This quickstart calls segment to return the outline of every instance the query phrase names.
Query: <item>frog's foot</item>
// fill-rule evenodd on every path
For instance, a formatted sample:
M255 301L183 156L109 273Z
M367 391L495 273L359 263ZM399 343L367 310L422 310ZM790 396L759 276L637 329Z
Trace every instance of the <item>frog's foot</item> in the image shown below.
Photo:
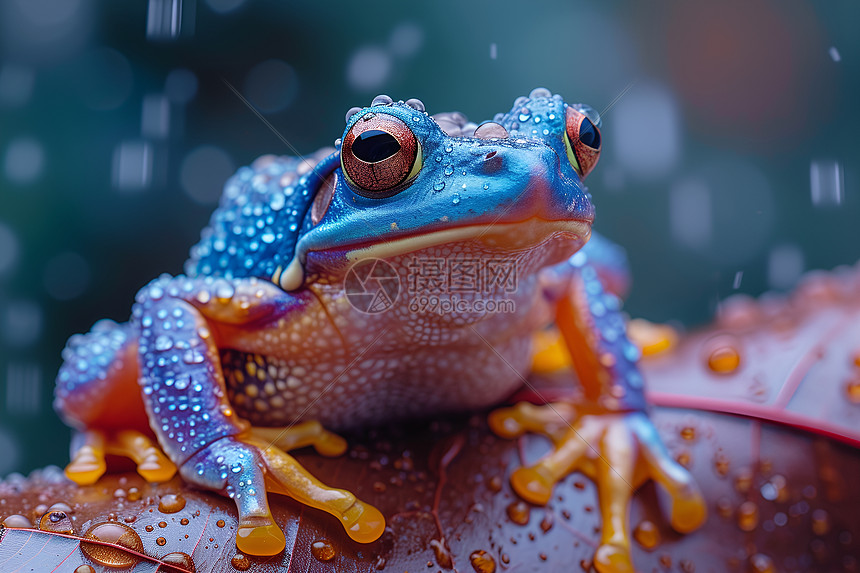
M628 515L628 506L635 488L650 477L656 480L669 494L672 500L669 518L672 527L683 534L696 529L704 522L706 511L702 495L689 473L670 456L648 417L642 412L589 414L577 417L574 407L566 404L555 404L539 407L528 404L519 404L513 407L495 411L490 416L490 427L501 436L514 437L529 431L542 433L551 439L555 450L531 466L518 469L511 476L512 488L530 503L545 504L551 499L553 486L571 472L581 471L596 482L603 521L601 543L595 554L594 567L601 573L632 572Z
M88 430L77 436L72 460L65 469L65 476L79 485L92 485L106 472L105 454L121 456L132 459L136 464L138 473L148 482L166 482L178 471L176 467L149 438L137 431L127 430L114 433L107 433L95 430Z
M254 437L277 447L284 451L288 451L312 445L318 453L324 456L331 457L339 456L346 452L347 442L340 436L324 429L318 421L312 420L284 428L253 427L251 432Z
M186 481L220 492L232 498L237 506L239 521L236 543L240 552L261 556L274 555L283 551L286 545L285 536L274 520L268 505L267 492L285 494L306 505L320 509L337 517L353 540L364 543L375 541L382 535L385 525L384 518L377 509L358 500L350 492L327 487L316 479L293 458L277 447L248 433L217 440L193 456L181 467L180 472Z

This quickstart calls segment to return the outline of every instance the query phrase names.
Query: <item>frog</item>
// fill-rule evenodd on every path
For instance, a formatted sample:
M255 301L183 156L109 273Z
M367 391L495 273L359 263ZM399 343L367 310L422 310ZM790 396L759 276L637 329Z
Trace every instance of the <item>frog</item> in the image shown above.
M381 537L386 523L380 511L346 490L329 487L317 479L287 451L311 445L322 455L341 455L348 445L338 432L385 422L492 409L487 422L504 439L540 432L553 442L551 453L509 475L514 492L530 503L547 504L555 484L577 470L596 481L603 526L593 565L602 573L632 571L628 507L635 488L651 478L669 493L668 521L681 533L693 531L707 518L702 495L689 473L669 454L648 416L637 347L626 336L620 298L605 288L601 267L618 267L608 248L589 248L596 209L584 180L597 163L601 148L600 119L594 110L539 87L516 100L512 109L478 125L457 112L429 114L420 100L376 96L369 106L349 109L343 133L334 146L305 157L267 155L240 169L226 182L221 200L180 275L160 275L137 293L129 322L98 321L89 332L69 338L55 387L55 410L74 431L66 477L79 484L93 484L106 472L106 454L129 457L145 480L162 483L178 473L187 483L231 497L238 509L237 549L252 555L275 555L285 550L285 536L271 517L269 494L283 494L335 516L355 543L369 543ZM517 389L528 386L535 350L533 336L554 324L573 362L570 399L503 405Z

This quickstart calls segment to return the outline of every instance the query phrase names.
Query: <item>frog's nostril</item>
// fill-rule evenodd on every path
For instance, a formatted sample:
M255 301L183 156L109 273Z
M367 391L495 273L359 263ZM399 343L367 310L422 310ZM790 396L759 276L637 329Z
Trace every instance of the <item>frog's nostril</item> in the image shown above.
M497 172L503 167L503 157L496 151L491 151L486 154L482 167L482 171L488 174Z

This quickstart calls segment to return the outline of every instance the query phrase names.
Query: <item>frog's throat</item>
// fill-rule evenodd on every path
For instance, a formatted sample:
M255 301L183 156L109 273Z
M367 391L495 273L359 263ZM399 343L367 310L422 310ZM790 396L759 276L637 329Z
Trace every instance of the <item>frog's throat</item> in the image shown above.
M384 259L448 243L452 243L494 235L507 234L512 227L522 227L522 223L490 223L452 228L434 232L409 236L397 239L359 247L346 251L346 261L351 262L369 258ZM540 242L552 234L562 232L573 234L581 238L584 244L588 239L591 231L591 222L582 220L538 220L540 232L538 239L532 243ZM286 291L292 291L301 287L304 281L304 270L302 261L307 253L297 251L289 265L283 270L279 267L272 280Z

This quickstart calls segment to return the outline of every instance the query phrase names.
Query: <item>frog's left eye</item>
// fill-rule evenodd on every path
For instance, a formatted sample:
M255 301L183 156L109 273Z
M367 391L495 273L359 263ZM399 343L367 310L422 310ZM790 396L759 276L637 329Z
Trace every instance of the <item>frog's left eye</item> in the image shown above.
M565 143L570 164L583 179L593 169L599 158L601 143L601 137L599 129L583 111L572 106L568 106L566 112Z
M422 162L420 145L413 133L403 121L389 114L371 112L366 114L354 124L344 138L341 151L341 160L343 171L349 183L359 194L374 198L390 197L405 188L405 183L413 178L420 170Z

